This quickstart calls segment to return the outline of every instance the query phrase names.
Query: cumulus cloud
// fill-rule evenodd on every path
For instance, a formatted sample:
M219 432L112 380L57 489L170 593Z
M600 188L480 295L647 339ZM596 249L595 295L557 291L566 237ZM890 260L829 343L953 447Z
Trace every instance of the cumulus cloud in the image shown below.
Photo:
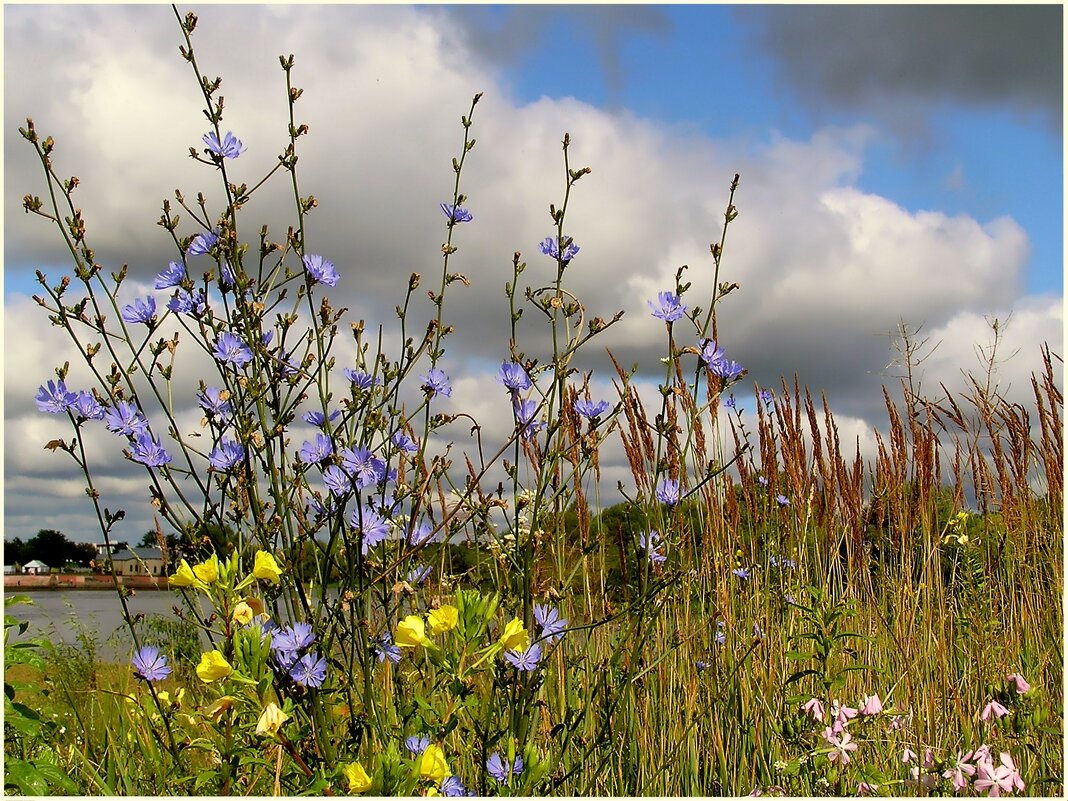
M718 241L730 178L743 174L736 202L742 214L729 230L720 279L742 285L718 309L721 344L764 387L795 373L816 392L823 391L863 444L880 417L890 333L903 318L956 340L981 333L970 321L1020 307L1013 322L1023 340L1062 325L1058 299L1017 303L1029 240L1017 221L908 210L856 187L874 131L866 127L824 128L805 140L770 133L762 142L715 141L563 97L518 104L491 58L470 50L464 30L440 24L441 12L404 7L205 7L194 42L203 70L224 76L225 130L234 130L249 150L227 167L232 181L255 184L286 146L284 85L277 54L296 54L295 83L304 89L295 118L312 129L300 142L300 192L319 201L307 220L308 249L335 261L342 279L331 300L395 350L399 331L395 312L413 271L424 277L410 310L408 334L419 337L434 312L424 293L439 281L446 222L437 203L452 199L452 162L464 143L460 120L476 91L484 91L472 131L478 142L465 164L462 189L476 220L456 229L450 269L468 275L472 286L452 285L444 318L457 329L447 340L443 365L453 378L454 394L446 410L470 412L483 423L486 440L506 436L512 426L507 398L492 376L508 351L509 322L504 293L516 249L527 264L519 289L551 284L556 266L536 249L553 230L547 206L562 203L566 183L560 140L571 133L570 166L593 168L571 191L566 228L582 248L565 279L592 317L627 312L574 366L596 371L607 393L607 345L625 365L642 364L641 379L654 383L666 342L664 327L645 307L686 263L687 303L707 307L714 279L708 243ZM179 254L156 221L161 200L180 187L188 199L204 189L212 218L221 210L215 170L190 163L187 152L206 130L195 85L176 49L180 34L168 8L99 7L54 11L28 6L8 8L5 122L12 131L26 115L58 140L57 170L83 179L77 198L89 221L90 241L107 270L130 264L130 292L146 294L153 276ZM61 494L77 506L77 475L41 445L64 432L34 409L32 393L65 358L81 386L90 381L69 344L29 299L9 289L40 265L55 279L65 261L62 245L45 222L20 216L4 241L7 269L5 391L8 531L26 536L44 525L75 531L72 514L47 500ZM261 224L280 242L293 218L292 190L284 176L260 189L245 209L239 233L256 248ZM5 198L9 215L41 180L25 141L7 138ZM111 435L102 477L127 509L144 508L144 483ZM176 415L184 428L196 428L194 380L210 375L211 359L188 352L176 382ZM548 327L531 308L518 324L519 349L543 362L551 352ZM355 346L343 330L338 368L355 364ZM695 344L697 331L681 322L674 331L679 344ZM131 538L151 527L143 514L129 519ZM626 475L622 460L606 459L608 475ZM182 237L201 228L182 210ZM56 493L41 488L45 475L56 476Z

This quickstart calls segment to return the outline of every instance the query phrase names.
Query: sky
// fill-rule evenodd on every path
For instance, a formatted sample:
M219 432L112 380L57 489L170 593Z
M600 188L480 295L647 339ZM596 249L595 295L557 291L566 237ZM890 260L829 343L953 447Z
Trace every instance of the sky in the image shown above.
M923 365L923 387L960 389L991 340L990 319L1001 320L999 381L1007 397L1025 402L1043 341L1063 354L1063 26L1061 6L473 6L192 6L201 20L193 42L204 72L224 77L225 128L248 146L230 175L251 185L272 167L285 144L285 88L277 56L294 53L298 120L310 125L299 162L302 190L320 201L309 222L309 248L334 261L343 277L330 299L373 327L391 326L410 273L437 274L444 231L439 203L452 197L452 158L464 140L459 120L477 91L473 149L462 178L474 221L461 230L454 265L472 284L449 297L446 316L457 326L444 362L454 381L453 408L471 411L494 433L506 434L510 412L492 376L506 354L507 314L502 291L514 250L522 251L531 283L550 271L536 245L551 232L548 203L560 203L565 185L560 140L569 133L571 166L591 166L568 200L568 231L581 247L567 278L592 315L626 312L588 357L596 386L607 391L606 345L652 389L663 353L663 326L645 307L686 263L692 302L706 306L712 283L709 244L718 240L729 183L739 173L738 217L728 231L721 278L741 285L719 308L720 344L750 372L737 391L745 407L754 385L776 388L782 375L826 395L843 437L869 459L885 417L881 385L897 381L892 334L903 322L936 348ZM40 169L17 130L31 116L41 134L55 137L57 171L80 178L78 196L99 261L114 269L128 263L130 301L177 253L156 222L163 199L202 191L219 210L213 171L188 159L207 129L195 81L177 51L181 36L170 6L52 6L32 4L4 7L5 537L30 537L40 528L58 528L77 540L99 540L77 471L43 444L67 433L62 420L37 412L32 397L61 361L78 357L32 299L37 268L54 278L69 270L55 230L22 212L23 195L44 193ZM128 510L121 537L136 540L151 526L144 474L124 460L113 434L86 439L98 455L98 483L111 507ZM291 219L286 186L279 181L247 205L242 229L254 242L263 223L279 238ZM196 370L210 366L190 356L186 397L175 398L191 421ZM524 320L529 351L545 346L544 334ZM627 473L618 462L607 465L608 487Z

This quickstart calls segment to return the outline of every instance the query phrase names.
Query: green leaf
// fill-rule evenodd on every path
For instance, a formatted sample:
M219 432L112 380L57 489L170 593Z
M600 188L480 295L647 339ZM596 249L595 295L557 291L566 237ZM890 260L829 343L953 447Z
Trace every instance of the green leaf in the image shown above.
M7 768L5 779L5 787L14 784L24 795L36 796L49 795L49 788L47 780L31 763L19 760L6 761Z
M790 659L798 661L802 661L814 658L815 655L811 653L804 653L797 651L788 651L785 655L787 659Z
M784 683L784 685L788 685L806 676L811 675L819 676L820 672L814 669L808 669L796 672L789 677Z

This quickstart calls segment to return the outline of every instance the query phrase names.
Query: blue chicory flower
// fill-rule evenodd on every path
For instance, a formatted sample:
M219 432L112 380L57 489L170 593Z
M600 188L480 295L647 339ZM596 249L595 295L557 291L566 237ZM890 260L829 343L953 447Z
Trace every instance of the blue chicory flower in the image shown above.
M655 564L663 563L667 557L659 551L663 544L658 532L654 530L647 533L639 533L638 538L638 544L640 549L646 552L647 558Z
M321 411L312 410L305 413L303 417L304 421L316 427L323 428L327 420L327 416ZM340 415L340 410L336 410L329 414L329 420L334 422Z
M464 223L471 222L473 218L469 211L457 205L451 204L441 203L440 207L451 223Z
M388 659L392 664L399 664L401 657L401 653L400 648L393 643L391 634L388 632L384 632L373 647L375 651L377 659L381 663Z
M663 320L667 323L671 323L683 317L688 307L680 303L679 299L673 292L658 292L658 298L659 306L654 305L653 301L647 301L647 304L652 312L653 316Z
M340 277L333 263L316 254L310 254L303 256L302 260L306 270L313 282L320 283L332 287L336 286Z
M595 402L584 399L580 399L575 402L574 407L576 413L588 419L594 419L598 418L610 408L610 404L606 401L602 400Z
M77 414L87 419L100 420L104 418L105 413L105 409L94 396L91 392L82 390L76 393L76 399L71 408L75 410Z
M150 296L144 299L138 298L134 300L133 304L125 305L121 311L121 316L124 321L133 324L139 323L149 325L153 322L156 314L156 304L154 299Z
M732 394L725 400L724 400L723 404L726 408L730 408L732 409L736 408L736 400L734 395Z
M419 447L417 443L409 437L402 431L396 431L391 438L391 442L400 450L408 455L412 455L418 453Z
M173 672L168 665L166 656L160 654L159 648L147 645L140 648L138 652L132 657L132 664L137 675L148 682L164 680Z
M292 625L276 629L272 634L271 650L278 652L288 652L297 654L312 645L315 641L315 635L311 624L298 622Z
M336 465L329 465L323 472L323 477L324 483L333 495L338 496L346 495L352 488L352 480L346 472Z
M773 399L772 393L768 390L761 390L759 393L759 399L766 404L771 402Z
M521 652L513 649L507 650L504 654L505 660L515 667L518 671L531 672L538 668L542 655L542 649L539 643L530 644L526 650Z
M219 139L218 134L212 131L202 137L209 151L219 158L237 159L247 148L229 130L224 136L221 143Z
M428 566L418 566L409 571L406 575L404 581L410 585L415 586L420 584L428 578L432 571L432 567Z
M523 438L528 439L535 437L540 430L546 426L545 422L534 420L539 406L534 399L523 400L517 397L513 401L513 409L516 420L522 431Z
M354 370L350 368L346 368L342 371L354 388L362 390L368 390L381 382L363 370Z
M695 666L698 672L701 673L709 667L709 663L705 661L701 660L695 660Z
M223 399L224 390L216 387L207 387L206 389L198 393L198 403L209 418L217 417L224 421L231 415L232 409L228 399Z
M350 523L362 540L361 545L361 551L365 556L369 549L384 541L389 536L389 528L387 520L379 512L368 506L354 508L350 518Z
M467 791L461 780L455 774L447 777L441 782L440 791L443 796L452 797L467 796Z
M174 296L168 301L167 308L176 313L190 314L195 316L203 314L207 309L206 293L202 289L195 292L190 292L183 289L179 289Z
M386 466L384 462L373 455L369 448L359 447L354 449L349 448L341 449L340 454L343 468L354 481L357 490L361 490L383 481L386 477Z
M40 386L35 398L38 411L54 414L62 414L75 404L78 399L77 393L67 390L65 383L61 378L58 382L49 380L46 386Z
M196 256L207 255L210 251L217 243L219 239L217 232L211 231L202 233L193 238L187 250L187 255L192 256Z
M658 501L672 507L680 502L680 486L679 481L672 479L663 479L656 488L655 495Z
M568 244L568 237L562 238L565 245L562 256L560 250L560 244L556 237L548 237L540 243L539 248L542 253L560 261L568 262L576 256L580 250L579 246L572 241Z
M327 666L325 658L318 656L315 652L306 654L289 668L289 675L297 683L308 688L319 688L325 682Z
M446 397L451 397L452 391L448 376L442 369L434 367L429 369L426 375L419 378L423 383L421 387L433 397L440 394Z
M417 546L432 541L434 534L434 529L430 522L426 521L422 521L413 528L408 537L408 543L412 546Z
M244 446L240 442L229 440L223 440L209 455L209 463L215 470L224 471L232 469L244 460L246 453Z
M148 430L135 435L131 445L130 453L133 460L150 467L159 467L170 462L171 458L159 441L155 440Z
M487 760L486 765L487 770L494 779L503 784L509 784L511 777L520 775L524 769L524 765L521 757L517 755L512 766L507 767L499 752L494 751Z
M426 750L430 743L429 738L425 736L420 736L412 735L405 739L405 746L408 751L414 755L420 755Z
M781 507L786 507L790 505L790 501L786 496L782 494L778 494L776 497L777 504Z
M315 464L323 461L329 457L333 452L333 447L332 440L326 435L322 433L317 433L314 442L305 441L302 446L300 452L300 458L305 462L309 464Z
M166 269L160 272L155 279L154 287L157 291L179 286L186 275L185 267L181 262L171 261Z
M499 369L497 379L502 383L513 393L526 390L531 388L532 384L528 374L520 363L504 361Z
M745 580L750 580L751 576L749 568L740 568L732 569L731 573L740 579Z
M238 336L229 332L223 332L218 336L214 352L215 358L224 363L230 364L237 368L243 367L251 362L253 358L252 352L248 345Z
M569 620L561 620L557 609L544 604L535 604L533 611L534 617L540 628L540 637L550 642L555 642L562 638Z
M147 433L150 424L134 403L120 400L116 402L114 407L106 410L104 414L105 424L108 430L121 435L134 436Z

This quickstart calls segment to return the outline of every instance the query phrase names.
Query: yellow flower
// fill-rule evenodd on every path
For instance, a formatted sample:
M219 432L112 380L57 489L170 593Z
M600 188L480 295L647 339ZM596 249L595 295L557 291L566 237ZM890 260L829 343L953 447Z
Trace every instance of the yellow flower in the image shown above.
M416 615L409 615L397 625L394 641L398 647L407 648L413 648L420 645L426 646L429 642L425 632L424 620Z
M522 621L517 618L513 618L506 626L499 640L500 644L507 649L515 650L521 652L526 650L529 645L529 635L524 626Z
M197 586L199 582L196 576L186 560L182 559L176 572L168 578L172 587L186 587Z
M210 559L193 566L192 571L197 578L206 585L210 585L214 583L218 580L219 572L219 565L217 556L214 553Z
M196 669L197 674L206 684L217 680L224 679L232 673L232 668L223 655L217 650L213 650L203 654L200 663Z
M967 545L970 540L969 535L961 533L957 538L958 544L962 547Z
M439 797L441 794L436 786L430 786L423 794L424 797Z
M285 713L274 702L270 702L264 709L258 721L255 734L260 735L264 734L271 735L275 735L284 722L291 717Z
M458 609L450 605L445 605L431 611L430 612L427 619L433 634L439 634L455 628L458 622Z
M362 766L358 761L343 767L343 773L348 782L350 792L364 793L371 789L372 785L372 781Z
M451 774L443 752L439 746L431 743L423 752L420 761L419 768L420 776L439 783Z
M234 704L234 698L230 696L224 696L202 710L205 715L211 718L216 722L220 721L226 712L233 708Z
M243 601L235 605L232 615L232 621L242 626L247 625L252 621L254 614L252 607L247 603Z
M271 554L261 550L256 553L253 571L253 575L258 579L278 584L282 571Z

